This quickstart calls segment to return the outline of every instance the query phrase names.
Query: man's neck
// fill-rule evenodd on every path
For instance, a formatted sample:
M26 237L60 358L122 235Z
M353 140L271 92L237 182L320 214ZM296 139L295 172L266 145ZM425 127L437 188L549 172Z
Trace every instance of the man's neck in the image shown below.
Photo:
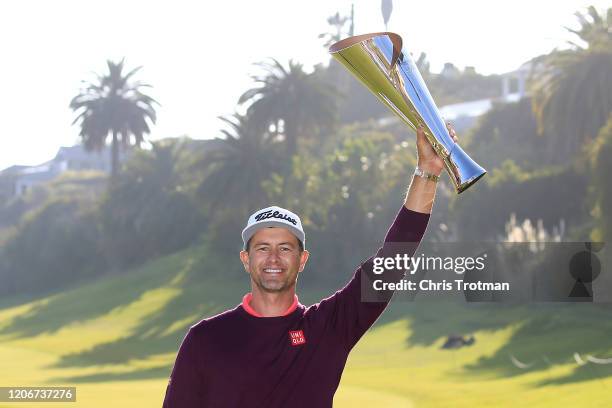
M251 308L256 312L263 317L270 317L283 316L292 305L295 299L295 286L283 292L265 292L255 285L253 285L252 292L252 296L249 303Z

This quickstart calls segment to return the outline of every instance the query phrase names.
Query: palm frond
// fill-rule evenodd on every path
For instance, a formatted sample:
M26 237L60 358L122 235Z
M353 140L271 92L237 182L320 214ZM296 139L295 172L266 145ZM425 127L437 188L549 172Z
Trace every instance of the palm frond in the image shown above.
M117 142L126 149L132 145L139 146L144 140L144 135L150 133L149 123L155 123L157 118L155 108L159 104L156 100L140 91L139 89L151 86L140 81L129 81L142 67L135 68L123 75L125 58L116 63L110 60L106 61L108 72L104 74L95 74L95 80L88 83L84 81L84 88L70 101L69 106L76 114L73 124L80 124L80 135L86 148L98 150L104 148L109 134L114 134L118 136Z

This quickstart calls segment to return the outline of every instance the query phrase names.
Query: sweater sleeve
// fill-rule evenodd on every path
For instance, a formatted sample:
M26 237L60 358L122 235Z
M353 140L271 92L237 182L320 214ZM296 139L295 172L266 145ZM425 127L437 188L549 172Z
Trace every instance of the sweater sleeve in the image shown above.
M204 398L202 392L202 377L197 365L198 361L196 336L192 327L188 332L184 338L178 352L174 366L167 386L166 393L163 404L163 408L194 408L204 406Z
M357 342L374 323L385 309L390 300L392 293L380 300L366 302L362 300L362 285L370 285L370 281L365 283L364 279L371 281L379 278L372 273L373 258L377 256L392 257L399 253L413 255L425 232L430 215L409 210L402 206L386 235L383 246L378 250L375 256L371 257L359 266L348 284L328 298L321 301L320 308L323 313L329 313L328 318L332 327L336 330L348 349L352 349ZM398 281L404 276L404 271L398 271L384 280L389 281Z

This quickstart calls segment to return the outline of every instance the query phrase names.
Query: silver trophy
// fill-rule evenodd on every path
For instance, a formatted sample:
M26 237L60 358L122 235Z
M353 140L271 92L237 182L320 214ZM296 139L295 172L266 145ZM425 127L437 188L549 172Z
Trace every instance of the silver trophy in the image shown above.
M483 176L487 172L468 156L453 140L420 74L409 53L402 49L402 38L397 34L389 32L381 32L354 36L340 41L332 45L329 50L333 57L344 66L403 121L413 129L423 126L428 140L438 155L444 160L444 164L457 193L461 193Z

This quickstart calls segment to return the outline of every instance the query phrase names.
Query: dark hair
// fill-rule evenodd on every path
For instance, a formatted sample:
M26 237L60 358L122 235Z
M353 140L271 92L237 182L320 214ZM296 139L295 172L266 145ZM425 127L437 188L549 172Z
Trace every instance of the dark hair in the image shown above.
M303 252L304 250L304 246L301 240L296 237L297 243L298 241L299 252ZM250 243L252 239L252 236L247 242L244 250L247 252L249 252L250 248Z

